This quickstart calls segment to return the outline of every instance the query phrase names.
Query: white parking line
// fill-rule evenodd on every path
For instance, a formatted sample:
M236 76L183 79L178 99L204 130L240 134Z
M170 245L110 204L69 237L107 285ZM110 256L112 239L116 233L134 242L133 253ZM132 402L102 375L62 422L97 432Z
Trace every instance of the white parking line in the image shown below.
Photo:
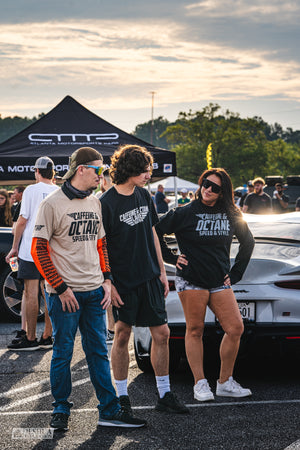
M8 410L13 408L17 406L20 406L33 401L38 400L44 397L52 395L50 390L42 393L31 396L11 403L11 404L0 407L0 412ZM74 382L72 384L73 388L74 387L84 384L90 381L90 377L88 377Z
M294 400L277 400L255 401L224 402L222 403L212 403L190 404L186 404L187 407L192 408L215 407L222 407L227 406L231 407L243 405L251 406L262 405L300 404L300 399L296 399ZM12 404L8 407L10 408L4 407L1 408L0 413L1 416L8 415L21 415L44 414L49 414L53 411L33 411L29 410L25 411L15 411L9 412L4 409L11 409ZM90 408L72 409L72 413L94 412L98 409L96 408ZM144 405L142 406L133 406L132 409L135 410L151 410L155 408L155 405ZM14 406L20 405L20 402L14 402ZM80 380L79 384L83 384L84 380ZM32 396L30 401L32 401L34 397L41 397L37 396ZM29 401L29 397L28 399L23 399ZM89 378L85 380L89 381Z

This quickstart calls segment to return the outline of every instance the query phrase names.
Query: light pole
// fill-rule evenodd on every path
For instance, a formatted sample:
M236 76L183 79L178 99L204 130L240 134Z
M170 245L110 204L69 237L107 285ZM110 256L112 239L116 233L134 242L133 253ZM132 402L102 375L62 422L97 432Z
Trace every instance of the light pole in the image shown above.
M152 95L152 99L151 114L151 127L150 142L153 146L153 137L154 121L154 96L156 92L155 91L151 91L150 94Z

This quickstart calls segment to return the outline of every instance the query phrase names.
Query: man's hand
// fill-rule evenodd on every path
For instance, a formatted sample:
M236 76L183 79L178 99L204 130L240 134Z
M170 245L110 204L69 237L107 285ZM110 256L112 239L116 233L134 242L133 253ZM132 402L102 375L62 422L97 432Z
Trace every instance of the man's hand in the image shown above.
M5 259L6 263L9 263L10 258L16 256L18 256L18 249L13 247L12 248L8 254L7 255Z
M164 287L164 297L166 298L169 292L169 285L167 277L165 272L162 274L161 274L159 278L162 283Z
M124 303L121 299L121 298L117 290L113 284L111 287L111 301L112 305L118 308L125 304Z
M106 310L111 303L111 281L107 279L108 280L105 280L102 286L104 290L104 296L101 302L102 308Z
M62 307L63 311L74 312L79 309L79 305L77 301L71 288L68 287L66 291L59 295L60 301L61 299Z

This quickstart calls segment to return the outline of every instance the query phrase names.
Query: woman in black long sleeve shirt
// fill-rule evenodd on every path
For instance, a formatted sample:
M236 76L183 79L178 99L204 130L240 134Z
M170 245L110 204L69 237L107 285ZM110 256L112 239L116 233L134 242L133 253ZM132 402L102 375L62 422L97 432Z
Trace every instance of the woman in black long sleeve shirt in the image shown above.
M187 358L194 376L194 398L200 401L214 400L214 396L204 375L203 366L203 344L202 340L206 310L208 305L218 319L224 331L224 335L220 347L220 355L221 363L219 379L217 385L216 395L232 397L243 397L251 395L250 389L242 388L232 377L241 337L244 328L240 312L231 285L239 281L242 277L251 256L254 244L254 240L247 224L243 219L242 215L235 205L232 184L229 176L224 169L218 168L205 171L199 178L200 187L196 193L195 200L183 207L172 210L162 217L156 229L161 241L163 257L165 261L176 265L176 288L183 307L186 321L186 331L185 342ZM168 247L163 239L163 235L175 233L181 254L176 256ZM230 247L234 234L239 241L240 246L234 265L230 268Z

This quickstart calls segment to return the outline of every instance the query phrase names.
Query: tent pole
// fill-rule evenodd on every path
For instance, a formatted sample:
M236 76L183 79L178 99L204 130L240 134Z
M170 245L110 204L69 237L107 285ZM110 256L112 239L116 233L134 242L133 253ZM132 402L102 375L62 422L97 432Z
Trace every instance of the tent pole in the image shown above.
M175 175L173 178L174 182L174 186L175 200L175 207L178 207L178 199L177 184L177 180Z

